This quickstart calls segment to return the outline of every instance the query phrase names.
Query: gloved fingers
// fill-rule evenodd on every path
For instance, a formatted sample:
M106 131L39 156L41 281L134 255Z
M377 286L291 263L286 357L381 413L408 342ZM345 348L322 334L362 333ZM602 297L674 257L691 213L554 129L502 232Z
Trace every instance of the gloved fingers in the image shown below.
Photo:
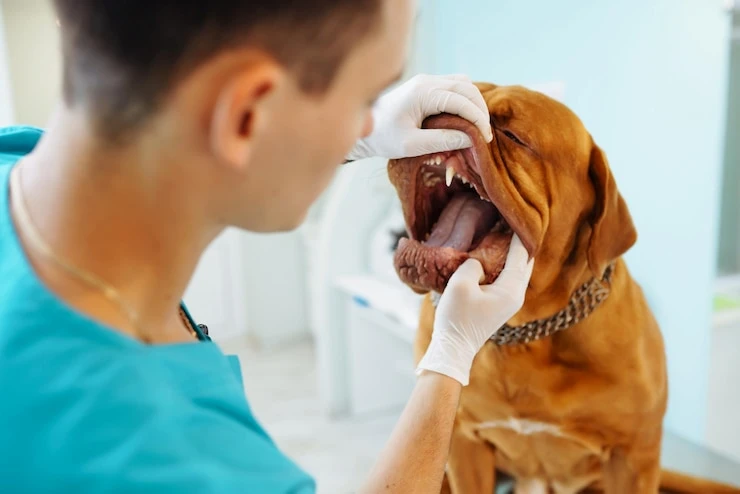
M487 105L480 91L468 76L463 74L456 74L452 75L444 76L444 81L448 84L438 86L443 89L461 94L469 99L480 108L482 112L487 114L489 113Z
M373 156L374 152L372 148L368 144L365 140L358 140L353 149L347 154L345 159L349 161L355 161L367 158Z
M478 287L484 276L484 271L480 262L473 258L469 258L460 265L450 278L448 284L448 288L465 288Z
M430 97L434 99L434 105L431 105L430 111L436 110L436 113L448 113L457 115L473 123L479 130L487 142L491 142L493 138L489 112L481 94L476 87L471 84L466 84L457 82L453 82L447 87L438 88Z
M420 129L409 133L404 139L402 146L406 157L410 157L469 148L473 145L472 141L468 135L461 131L450 129Z
M518 235L514 233L510 246L504 268L494 283L483 287L483 291L489 293L501 293L501 290L517 292L521 292L523 296L532 274L534 259L529 260L529 254Z
M446 89L463 95L466 97L478 107L485 116L485 121L490 122L490 113L486 102L480 90L476 87L468 76L464 75L455 75L450 78L455 83ZM489 142L492 140L492 130L489 125L481 130L485 139Z

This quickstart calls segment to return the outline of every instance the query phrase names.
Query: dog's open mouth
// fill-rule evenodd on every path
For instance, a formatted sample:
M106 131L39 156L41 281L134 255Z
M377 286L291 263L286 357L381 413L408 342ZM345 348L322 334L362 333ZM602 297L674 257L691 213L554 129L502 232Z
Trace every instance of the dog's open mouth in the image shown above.
M490 153L485 143L477 139L473 148L460 151L430 155L405 160L403 166L408 167L409 180L416 182L410 189L414 192L400 199L414 203L404 205L404 209L413 211L406 216L411 239L401 239L396 250L395 265L401 280L417 292L437 291L442 292L454 271L466 260L471 257L480 261L484 268L484 284L492 283L503 269L513 231L488 196L479 173L480 164L490 159L490 155L484 157L481 153Z

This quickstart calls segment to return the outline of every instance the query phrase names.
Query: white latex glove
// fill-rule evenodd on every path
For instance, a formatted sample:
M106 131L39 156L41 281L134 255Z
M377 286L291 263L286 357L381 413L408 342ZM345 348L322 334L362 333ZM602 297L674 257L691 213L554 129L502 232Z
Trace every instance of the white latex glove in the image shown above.
M516 233L512 240L505 267L493 285L478 285L484 274L480 261L469 259L453 274L440 300L436 311L431 343L417 368L417 375L425 370L447 375L467 387L474 357L493 334L521 309L532 272L534 260L528 261L529 255Z
M372 134L359 141L347 157L348 161L374 157L390 159L419 156L434 153L468 148L472 146L471 138L463 132L451 129L420 129L424 119L432 115L447 113L458 115L474 123L479 129L487 142L491 142L493 138L488 108L480 92L466 75L435 76L431 75L417 75L405 83L380 97L373 110L374 125Z

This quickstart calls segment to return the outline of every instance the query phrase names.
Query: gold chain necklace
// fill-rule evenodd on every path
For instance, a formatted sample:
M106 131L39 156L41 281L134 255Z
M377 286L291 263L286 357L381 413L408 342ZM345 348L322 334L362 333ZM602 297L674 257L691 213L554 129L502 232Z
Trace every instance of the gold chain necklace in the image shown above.
M116 288L93 274L78 267L57 255L45 241L31 219L23 195L20 177L21 166L16 166L11 172L10 182L11 192L11 202L15 211L16 220L33 248L68 273L98 291L106 298L120 309L127 318L132 326L143 339L144 333L139 323L137 314L133 307L124 299ZM180 309L180 318L192 336L199 340L198 334Z

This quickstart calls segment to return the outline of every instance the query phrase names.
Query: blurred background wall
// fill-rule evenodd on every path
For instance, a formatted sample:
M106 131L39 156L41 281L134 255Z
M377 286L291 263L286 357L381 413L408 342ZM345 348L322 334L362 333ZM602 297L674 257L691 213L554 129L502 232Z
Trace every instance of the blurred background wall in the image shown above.
M0 8L0 126L9 125L14 121L13 100L10 84L10 68L8 64L5 29L4 12Z
M5 41L7 48L7 65L10 76L9 81L12 89L14 116L17 121L30 125L41 126L45 125L52 110L58 101L61 87L61 59L59 52L58 26L49 2L34 0L3 0L2 5L5 30Z

